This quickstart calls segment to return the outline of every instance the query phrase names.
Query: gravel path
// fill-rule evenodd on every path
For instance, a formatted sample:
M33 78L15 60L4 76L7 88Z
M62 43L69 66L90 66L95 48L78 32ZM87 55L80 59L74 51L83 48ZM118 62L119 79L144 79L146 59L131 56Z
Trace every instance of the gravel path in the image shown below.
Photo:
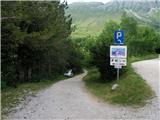
M146 80L148 84L152 87L152 89L156 92L157 96L160 96L160 90L159 92L160 88L159 90L160 84L160 61L159 59L155 59L153 60L149 60L137 62L133 63L132 65L136 72L142 76L142 78Z
M70 119L74 120L78 119L85 120L101 119L110 120L159 120L158 118L158 97L153 98L147 105L141 108L122 107L113 105L105 104L94 98L88 93L87 94L82 78L86 75L86 71L84 74L74 77L70 79L61 81L55 84L49 88L39 93L34 97L31 100L24 108L19 110L15 113L11 114L8 119L15 120L51 120L55 119L70 120ZM156 92L158 96L158 79L159 78L158 74L158 64L159 60L149 60L151 61L146 61L134 63L133 66L139 74L141 74L153 88Z

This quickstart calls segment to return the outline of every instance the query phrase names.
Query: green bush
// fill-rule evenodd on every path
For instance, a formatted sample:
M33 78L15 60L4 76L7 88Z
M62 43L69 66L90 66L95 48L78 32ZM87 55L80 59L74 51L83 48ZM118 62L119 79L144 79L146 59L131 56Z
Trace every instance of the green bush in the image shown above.
M3 89L7 87L6 82L5 81L1 81L1 89Z
M156 53L160 54L160 48L156 48L155 51Z
M115 22L111 21L107 23L104 30L103 31L99 36L95 44L90 50L92 54L93 58L93 62L94 64L98 69L99 70L101 79L99 79L103 82L108 82L112 80L115 80L116 78L116 69L112 66L110 66L110 46L113 42L113 35L114 31L118 29L119 27Z
M148 41L142 40L144 41L138 40L132 40L134 41L130 41L128 44L128 47L129 55L135 55L133 56L138 55L142 55L154 52L154 45L152 41Z

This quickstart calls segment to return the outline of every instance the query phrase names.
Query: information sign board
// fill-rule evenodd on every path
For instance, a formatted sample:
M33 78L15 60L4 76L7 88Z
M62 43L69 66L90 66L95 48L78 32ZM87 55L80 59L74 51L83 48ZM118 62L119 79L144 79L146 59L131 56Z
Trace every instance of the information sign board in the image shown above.
M111 58L110 59L110 65L115 66L113 65L117 65L126 66L127 64L127 59L125 58L119 58L113 57Z
M111 45L110 48L110 57L113 58L113 57L120 58L126 58L127 56L127 46L121 46L117 45L119 46L115 45Z

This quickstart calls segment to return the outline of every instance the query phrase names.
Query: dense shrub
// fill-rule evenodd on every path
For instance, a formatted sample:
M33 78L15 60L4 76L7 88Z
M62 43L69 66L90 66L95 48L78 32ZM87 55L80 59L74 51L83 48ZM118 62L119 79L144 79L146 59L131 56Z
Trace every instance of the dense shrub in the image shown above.
M157 54L160 54L160 48L156 48L155 51Z
M116 78L116 69L112 66L110 66L110 46L113 42L113 35L114 31L118 29L119 26L114 22L113 21L109 21L111 22L107 23L103 31L99 36L97 39L97 40L95 44L90 50L92 54L93 58L93 62L94 64L98 69L99 70L101 79L99 79L103 82L110 81Z
M104 42L103 44L102 41L98 41L100 42L98 43L93 47L92 46L91 51L93 56L93 60L94 66L95 64L98 69L100 73L101 79L102 82L109 81L115 79L116 75L116 70L111 66L110 65L110 57L109 53L110 49L108 45L107 47Z
M132 40L134 41L130 41L128 44L129 52L130 57L131 55L135 56L139 55L143 55L151 53L155 52L154 51L154 45L152 41L148 41L136 40Z

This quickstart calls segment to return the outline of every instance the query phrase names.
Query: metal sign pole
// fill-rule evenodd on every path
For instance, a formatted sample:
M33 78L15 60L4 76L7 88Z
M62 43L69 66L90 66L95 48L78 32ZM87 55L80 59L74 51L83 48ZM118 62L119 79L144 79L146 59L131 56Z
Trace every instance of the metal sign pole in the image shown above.
M119 58L117 58L117 64L118 62L117 67L117 82L119 79Z
M117 82L119 79L119 68L117 68Z

